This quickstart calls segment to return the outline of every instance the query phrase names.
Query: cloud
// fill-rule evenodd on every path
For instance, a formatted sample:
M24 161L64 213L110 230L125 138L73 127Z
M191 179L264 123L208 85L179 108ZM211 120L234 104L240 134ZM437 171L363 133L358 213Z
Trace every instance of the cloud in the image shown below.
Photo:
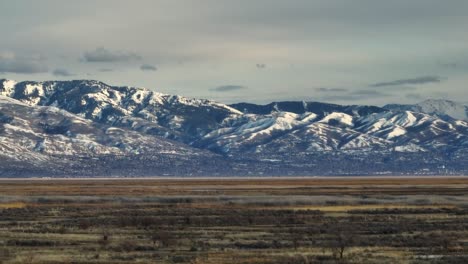
M392 86L407 85L415 85L433 83L439 83L443 81L443 78L436 76L421 76L423 77L419 77L407 79L402 79L393 81L383 82L372 84L369 86L374 87Z
M143 71L157 71L157 67L156 67L152 65L146 64L144 64L140 66L140 69Z
M351 95L356 96L363 98L372 98L385 97L392 96L390 95L379 91L373 90L358 90L350 93Z
M107 1L75 1L71 2L44 0L19 5L16 1L2 1L2 10L9 10L0 17L0 35L5 36L0 43L0 49L12 49L19 54L26 52L38 52L47 54L50 73L58 66L80 74L93 73L94 78L107 78L116 84L130 84L152 87L156 82L162 93L178 93L192 97L242 95L246 101L262 101L266 97L279 100L288 95L301 97L307 95L315 97L330 95L349 95L344 91L316 92L317 87L339 87L353 89L376 89L396 96L387 98L405 100L406 93L421 92L425 97L435 90L446 90L449 95L467 101L468 95L459 88L467 81L468 45L462 45L468 38L463 29L454 25L468 24L468 1L458 0L451 2L431 0L359 1L296 0L292 1L270 0L242 1L170 1L162 8L156 8L158 1L143 1L137 5L129 1L113 1L111 9ZM85 62L84 52L96 53L98 46L113 54L135 54L142 59L129 62ZM438 84L371 87L371 84L423 76L437 75L451 79ZM209 90L223 84L245 84L249 89L222 93ZM145 62L159 67L158 71L141 72L140 67ZM274 97L271 92L283 92L287 95ZM446 64L447 68L436 65L437 59ZM113 68L114 72L98 71L102 68ZM37 75L33 79L45 79L47 74ZM365 103L382 103L378 100L369 100ZM408 91L406 86L416 89ZM40 9L41 16L36 15Z
M106 49L102 47L99 47L92 51L88 51L84 53L83 57L84 61L89 62L124 62L128 61L141 60L141 56L137 54L132 52L120 51L111 51Z
M348 90L349 89L341 88L316 88L315 90L319 92L347 92Z
M259 69L265 69L266 68L266 64L260 63L262 64L258 63L260 64L256 64L256 67Z
M26 74L43 73L48 71L48 68L44 61L44 58L41 56L32 56L28 57L22 56L17 56L13 53L4 53L0 55L0 73L11 73Z
M98 70L100 72L111 72L115 70L108 68L103 68Z
M237 85L223 85L225 86L221 86L211 89L212 91L221 92L228 92L238 90L246 89L248 87Z
M55 69L52 73L53 75L58 76L66 77L70 76L74 76L74 74L70 73L68 70L59 68L57 69Z

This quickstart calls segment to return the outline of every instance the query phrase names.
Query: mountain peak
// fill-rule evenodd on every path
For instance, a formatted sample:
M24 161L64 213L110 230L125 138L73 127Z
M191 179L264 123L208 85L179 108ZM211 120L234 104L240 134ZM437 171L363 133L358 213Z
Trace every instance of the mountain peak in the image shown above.
M468 120L468 107L460 103L454 101L441 99L429 99L417 104L421 108L421 112L443 116L448 116L457 119Z
M406 105L402 104L390 104L383 107L386 109L396 111L407 111L420 112L445 118L450 118L462 120L468 120L468 105L467 105L450 100L442 99L428 99L416 104L410 104Z

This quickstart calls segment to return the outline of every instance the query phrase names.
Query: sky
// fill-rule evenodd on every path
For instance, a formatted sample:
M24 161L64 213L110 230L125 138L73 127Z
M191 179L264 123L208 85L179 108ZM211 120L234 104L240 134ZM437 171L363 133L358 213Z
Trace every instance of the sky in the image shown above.
M93 0L17 0L0 2L0 78L18 80L53 80L94 79L113 85L124 85L142 87L164 93L217 100L224 103L245 102L263 103L288 100L320 101L343 104L359 104L414 103L428 99L448 99L468 103L468 33L468 0L397 0L387 1L365 0L152 0L145 1Z

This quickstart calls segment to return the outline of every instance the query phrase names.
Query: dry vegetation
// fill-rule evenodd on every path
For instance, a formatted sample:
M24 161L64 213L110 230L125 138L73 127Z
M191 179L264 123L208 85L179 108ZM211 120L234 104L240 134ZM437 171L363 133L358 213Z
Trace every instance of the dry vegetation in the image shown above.
M468 178L443 178L320 179L279 179L221 180L217 179L155 180L0 180L0 263L234 263L270 263L274 264L301 263L468 263Z

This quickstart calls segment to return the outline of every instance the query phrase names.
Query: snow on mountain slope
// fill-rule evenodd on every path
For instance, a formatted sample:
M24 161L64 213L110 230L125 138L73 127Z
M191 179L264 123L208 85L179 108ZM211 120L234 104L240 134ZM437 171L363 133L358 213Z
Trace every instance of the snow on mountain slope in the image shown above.
M189 142L200 135L204 135L218 126L221 121L228 117L243 114L232 107L207 100L191 99L178 96L163 94L140 88L110 86L101 82L84 80L73 81L27 82L16 83L11 81L3 80L0 87L0 95L8 96L30 105L54 106L94 121L119 126L130 127L139 131L144 131L150 134L164 136L185 142Z
M19 82L0 80L0 94L14 99L2 99L3 104L13 104L8 108L24 109L17 113L5 110L0 119L6 121L2 126L4 139L2 147L6 152L15 152L7 148L22 147L16 151L27 151L33 155L49 154L92 155L118 154L133 155L144 153L185 153L197 155L198 151L209 157L207 150L222 153L227 157L241 157L248 152L256 158L268 158L279 153L288 155L295 153L348 152L352 153L375 151L386 153L390 151L404 152L447 151L466 149L468 138L468 127L466 121L447 118L447 114L456 115L461 114L459 106L448 103L428 101L417 106L387 106L387 109L371 106L344 106L314 102L279 102L263 105L242 103L229 106L211 101L163 94L141 88L112 86L96 81ZM13 140L14 133L21 136Z
M284 134L254 148L251 151L258 153L277 155L280 153L287 155L301 153L309 153L329 151L349 151L358 150L363 151L383 148L391 143L382 139L368 135L362 134L347 127L335 127L320 122L317 122L301 127L290 133Z
M445 115L449 116L455 119L468 120L468 106L457 103L452 101L446 100L427 100L417 104L421 108L421 112L430 114Z
M464 120L468 120L468 105L463 104L448 100L438 100L430 99L414 105L406 105L390 104L383 107L386 109L400 111L406 110L416 112L420 112L432 115L436 115L440 117L450 117L454 119Z
M363 116L353 116L343 113L333 112L320 119L315 114L307 113L313 118L305 118L301 115L287 112L276 112L266 115L247 114L233 119L226 120L220 128L209 133L193 145L200 147L211 149L227 153L255 152L264 155L281 151L285 153L292 152L341 151L356 150L360 151L377 150L393 150L401 152L425 151L456 146L467 139L468 132L463 121L447 121L431 115L406 111L398 112L387 111Z
M328 123L332 121L335 121L344 124L344 125L353 126L353 117L347 114L343 113L338 113L334 112L324 117L320 122L324 123Z
M0 96L0 156L6 156L12 159L21 160L26 159L30 160L43 161L55 155L66 156L122 155L132 155L149 153L153 155L168 153L179 155L196 155L200 153L206 155L203 151L191 148L176 142L169 141L149 135L144 135L131 130L103 125L54 107L30 106L13 99Z
M260 115L248 114L234 118L229 119L224 122L222 127L207 134L195 143L198 146L206 146L209 148L221 148L223 152L228 152L234 149L245 148L256 145L275 137L282 133L286 133L289 131L308 124L315 120L317 115L313 113L298 114L287 112L277 112L267 115Z
M3 79L5 80L0 80L0 87L2 90L1 94L7 96L11 96L13 93L15 88L16 82L12 80L7 80Z
M447 121L441 119L437 117L422 113L405 111L401 112L390 112L375 114L360 118L356 121L359 125L355 129L361 132L394 141L394 146L403 146L406 144L416 144L422 149L434 149L440 147L450 147L462 138L466 138L468 135L460 122L451 120ZM399 148L401 150L410 148ZM412 146L412 150L417 149Z

